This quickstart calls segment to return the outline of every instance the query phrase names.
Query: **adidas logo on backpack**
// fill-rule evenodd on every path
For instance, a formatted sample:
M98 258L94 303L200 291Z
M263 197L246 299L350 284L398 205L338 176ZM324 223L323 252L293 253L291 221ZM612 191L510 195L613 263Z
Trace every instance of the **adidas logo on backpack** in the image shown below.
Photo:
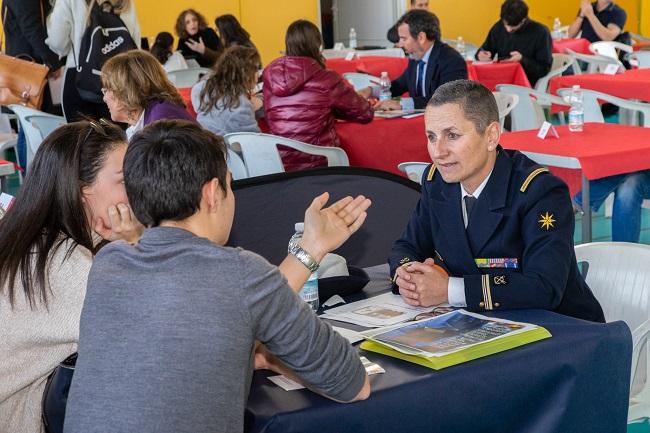
M116 40L112 41L104 46L101 51L103 55L105 55L109 53L118 47L124 42L124 38L120 35Z

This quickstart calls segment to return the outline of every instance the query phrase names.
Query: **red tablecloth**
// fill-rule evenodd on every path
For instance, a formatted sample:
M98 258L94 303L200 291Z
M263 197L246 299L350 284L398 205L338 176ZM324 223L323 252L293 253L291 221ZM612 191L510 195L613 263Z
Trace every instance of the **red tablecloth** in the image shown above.
M404 71L408 64L408 59L395 57L371 56L358 58L349 61L342 58L334 58L325 60L327 67L341 74L348 72L360 72L369 74L375 76L380 76L383 71L387 72L391 80L398 78Z
M430 161L427 149L427 140L425 134L424 119L422 115L411 119L398 118L394 119L375 119L367 125L347 122L337 122L336 129L342 147L346 152L349 158L351 166L374 168L403 175L397 168L398 163L410 161Z
M590 42L583 38L568 38L564 39L553 40L552 51L554 53L566 53L565 49L568 48L577 53L584 54L592 54L589 48Z
M560 156L573 157L579 160L584 176L590 180L618 174L650 169L650 128L604 123L587 123L583 132L570 133L567 126L557 126L560 139L538 139L536 130L520 131L502 134L500 142L505 148ZM566 181L573 193L579 188L579 176L576 170L569 170L565 169L555 172Z
M583 88L598 91L626 99L633 99L645 101L650 101L650 69L638 69L636 70L627 70L623 73L614 75L596 74L590 74L572 75L556 77L550 80L549 87L549 92L555 94L559 88L569 88L576 84L580 85Z
M197 114L194 109L193 106L191 99L191 92L192 88L190 87L186 87L188 88L177 88L178 91L181 96L186 104L187 110L194 119L196 119L197 115Z
M638 51L645 47L650 47L650 41L639 41L633 43L633 49L634 51Z
M474 80L478 81L494 92L497 84L512 84L527 87L531 87L529 80L526 76L522 66L518 63L477 63L467 62L468 72L468 78Z

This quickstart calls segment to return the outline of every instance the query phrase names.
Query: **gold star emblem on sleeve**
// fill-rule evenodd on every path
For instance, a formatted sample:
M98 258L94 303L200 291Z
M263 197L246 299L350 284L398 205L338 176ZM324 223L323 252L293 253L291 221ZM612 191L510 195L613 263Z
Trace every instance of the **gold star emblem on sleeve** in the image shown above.
M551 228L554 228L554 223L557 221L553 219L553 214L549 214L547 211L544 215L540 215L541 220L537 221L541 224L541 229L546 229L547 231Z

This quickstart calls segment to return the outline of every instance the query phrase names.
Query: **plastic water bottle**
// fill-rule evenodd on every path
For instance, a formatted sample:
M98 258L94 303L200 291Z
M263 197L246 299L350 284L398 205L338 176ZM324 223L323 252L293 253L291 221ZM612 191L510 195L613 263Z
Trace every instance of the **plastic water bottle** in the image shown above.
M581 89L579 85L574 85L571 92L570 99L570 103L571 107L569 113L569 131L574 132L579 132L583 131L584 125L584 116L583 95Z
M356 49L357 47L357 36L356 32L354 28L351 28L349 34L349 48L352 49Z
M466 48L464 40L462 36L458 36L456 44L456 49L465 60L466 57Z
M555 17L553 23L553 30L551 34L553 39L561 39L562 37L562 33L561 28L562 26L559 17Z
M319 307L318 278L317 271L312 273L298 294L305 302L309 304L313 311L317 311ZM299 243L302 238L304 230L304 223L295 223L295 232L289 242L289 250L293 246Z
M385 100L389 100L392 98L391 87L391 81L389 77L387 72L382 72L379 83L380 88L379 99L381 101Z

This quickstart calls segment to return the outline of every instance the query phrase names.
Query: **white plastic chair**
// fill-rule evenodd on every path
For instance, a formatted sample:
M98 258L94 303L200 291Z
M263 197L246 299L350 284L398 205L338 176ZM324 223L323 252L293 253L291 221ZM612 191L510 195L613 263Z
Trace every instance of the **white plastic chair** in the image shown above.
M637 51L629 56L630 63L636 63L636 66L641 69L646 68L650 68L650 51Z
M25 134L27 148L26 151L27 166L28 168L34 156L43 140L52 129L60 125L65 124L65 120L62 116L57 116L37 110L20 105L13 104L8 106L16 115L19 121L21 127Z
M589 266L586 276L586 281L601 305L607 322L622 320L631 328L633 337L633 348L630 400L628 422L643 418L650 417L650 374L648 362L648 336L650 332L650 273L647 268L650 261L650 246L641 244L610 242L581 244L575 247L577 262L587 262Z
M13 133L0 133L0 156L2 159L6 159L6 150L13 149L17 156L17 134Z
M212 70L207 68L202 68L191 68L179 70L169 71L168 70L167 74L171 82L178 88L184 88L191 87L198 82L203 75L208 74L212 72Z
M499 91L494 91L496 92L492 92L496 100L499 113L499 117L501 129L502 131L504 128L504 124L506 116L515 108L519 101L519 96L515 94L508 93L504 93Z
M604 72L605 68L610 64L615 64L624 69L623 64L617 59L611 57L598 54L599 55L592 55L577 53L567 48L565 51L574 57L573 68L574 74L580 74L584 72L589 73L593 73ZM578 60L579 60L587 64L587 70L583 71Z
M529 88L522 86L506 84L500 84L496 86L497 91L509 94L517 95L519 99L517 104L510 113L511 119L511 131L527 130L540 128L543 122L547 120L542 108L548 108L553 104L569 106L562 98Z
M595 122L604 123L604 118L598 101L600 100L608 102L628 111L628 113L620 113L621 123L628 117L631 119L626 124L638 124L635 114L641 113L643 117L641 124L644 127L650 127L650 103L645 103L628 100L593 90L586 89L582 89L583 96L584 118L584 122ZM563 88L558 90L558 94L563 97L570 97L572 88Z
M632 46L618 42L614 41L598 41L590 44L589 47L590 51L595 54L609 57L614 59L619 60L619 51L623 51L627 53L632 53L633 51Z
M248 172L243 161L239 155L235 151L228 147L227 152L227 165L231 172L233 180L237 180L242 179L249 177Z
M547 92L550 79L557 76L561 76L574 62L574 57L569 54L552 53L553 61L550 71L543 77L539 78L535 85L535 90L543 92Z
M423 162L403 162L398 165L398 169L406 174L409 179L417 183L421 183L422 176L426 167L431 163Z
M285 172L277 146L278 144L292 148L308 154L326 156L329 166L349 166L349 160L344 150L336 147L317 146L270 134L243 132L227 134L223 137L232 150L241 156L249 176L260 176L275 173Z
M373 76L368 74L351 72L353 73L345 73L341 76L346 80L351 83L355 90L359 90L371 86L377 86L380 80L380 77Z

